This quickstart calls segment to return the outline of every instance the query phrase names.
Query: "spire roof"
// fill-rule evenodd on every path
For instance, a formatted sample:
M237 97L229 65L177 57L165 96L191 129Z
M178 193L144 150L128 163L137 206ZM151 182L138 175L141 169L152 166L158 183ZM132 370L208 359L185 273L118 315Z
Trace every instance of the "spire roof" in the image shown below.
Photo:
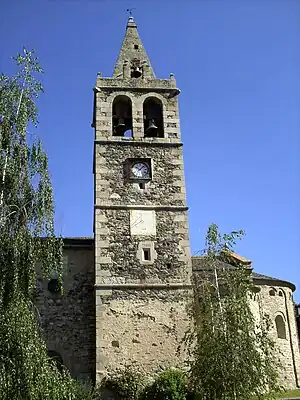
M127 22L126 31L125 35L116 64L114 69L113 78L123 77L123 71L124 63L128 63L130 66L137 63L147 66L147 77L155 79L155 75L153 70L149 59L143 45L138 33L137 26L132 16L130 16Z

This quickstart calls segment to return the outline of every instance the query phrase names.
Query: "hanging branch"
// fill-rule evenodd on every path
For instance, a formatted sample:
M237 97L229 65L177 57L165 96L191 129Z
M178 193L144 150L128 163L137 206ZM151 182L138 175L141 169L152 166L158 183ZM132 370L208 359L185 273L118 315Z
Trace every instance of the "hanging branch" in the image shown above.
M3 170L2 177L2 188L0 198L0 216L1 220L0 224L4 223L3 222L3 212L4 212L3 208L4 190L6 174L8 160L10 152L9 146L6 150L6 152ZM23 97L25 85L25 76L23 79L22 88L19 99L15 118L17 124L21 104ZM26 74L28 73L28 69L27 71L28 66L26 64L25 67ZM3 116L4 120L5 116Z

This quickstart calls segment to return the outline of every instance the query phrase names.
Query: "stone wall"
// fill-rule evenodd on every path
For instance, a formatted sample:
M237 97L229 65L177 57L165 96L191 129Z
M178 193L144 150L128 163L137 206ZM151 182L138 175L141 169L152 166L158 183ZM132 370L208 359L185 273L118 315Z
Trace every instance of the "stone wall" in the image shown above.
M188 282L190 277L186 260L188 255L185 251L187 228L182 221L185 217L184 212L176 211L156 211L156 236L145 235L142 240L140 236L132 236L130 233L130 210L122 210L97 210L97 216L99 237L98 248L99 254L96 258L96 265L101 265L101 268L96 268L96 284L105 283L111 283L178 282ZM143 263L138 251L140 242L153 243L156 254L155 259L147 264ZM101 229L105 229L105 240L102 240Z
M95 92L93 125L95 129L94 163L95 185L95 216L94 223L95 245L96 301L96 315L97 379L115 368L124 366L125 362L141 364L141 368L152 372L166 363L179 364L176 351L187 324L186 305L190 298L191 267L185 185L183 168L182 145L180 138L180 127L176 83L173 75L169 80L147 79L128 79L121 67L126 60L132 58L135 50L133 44L143 46L138 41L133 43L128 32L129 40L124 42L115 73L126 79L97 78ZM112 121L112 106L116 96L127 96L132 107L132 137L113 136ZM150 97L156 97L162 106L163 122L163 137L144 137L143 102ZM151 159L152 178L140 186L138 182L132 182L126 174L129 159ZM151 252L150 261L142 258L145 248Z
M100 141L132 141L137 138L142 143L149 143L153 145L157 143L180 143L180 125L178 107L178 98L170 96L170 91L175 90L170 87L165 92L162 88L156 89L149 86L149 91L145 95L144 90L138 88L135 92L131 87L120 89L118 86L117 88L103 86L95 88L95 96L94 119L93 124L95 128L95 140ZM132 112L133 138L122 138L112 136L112 104L114 99L119 95L128 97L131 101L132 105ZM143 102L149 97L154 97L160 100L163 106L164 128L164 138L144 138ZM104 78L96 82L100 84L105 83L105 85L110 84L110 79ZM151 85L156 82L161 83L161 80L152 80ZM176 82L173 79L165 82ZM145 82L142 83L147 86ZM131 82L135 82L133 79ZM122 82L124 85L126 82Z
M270 334L274 341L279 352L280 361L283 367L280 374L280 380L283 385L288 388L293 388L300 385L300 359L298 337L296 324L294 304L292 296L292 290L288 287L272 285L259 285L260 291L255 297L255 304L256 312L267 314L270 318L272 323L272 328ZM276 327L275 319L278 315L282 316L284 323L286 335L286 338L279 338Z
M100 275L97 279L96 291L98 295L95 300L94 291L95 278L94 271L94 257L93 240L89 240L89 246L66 246L64 250L65 293L63 296L49 292L47 288L48 281L39 279L37 304L40 314L48 349L59 353L62 357L64 365L68 368L73 376L82 379L95 378L95 366L97 353L98 380L104 371L108 372L115 368L131 364L139 366L145 371L156 372L164 366L181 364L185 356L183 350L177 354L177 349L189 323L186 311L186 305L191 295L190 290L173 286L151 287L150 282L159 282L163 285L170 281L170 275L176 284L176 262L170 261L174 271L168 269L160 271L158 264L147 272L147 265L144 269L144 275L140 275L141 267L134 268L136 261L134 250L131 257L126 258L130 245L137 249L136 244L130 242L120 249L125 255L122 264L113 263L110 272L109 282L123 283L127 282L128 286L124 289L122 285L105 289L105 277ZM295 388L300 382L300 367L299 346L296 325L292 292L291 287L265 284L261 281L254 284L261 290L253 296L251 303L252 310L258 322L262 312L268 314L273 324L271 334L279 350L283 368L280 375L282 384L289 388ZM275 322L276 315L282 315L285 324L286 338L278 338ZM142 282L148 282L147 288L133 286ZM121 221L127 222L120 211ZM113 242L118 243L120 239L116 236ZM118 271L118 265L123 267L123 271ZM167 250L158 254L168 254ZM96 319L95 304L98 311ZM96 321L98 338L96 339Z
M188 291L174 289L130 290L121 288L105 292L107 296L98 296L97 313L98 322L97 327L97 379L117 368L123 368L127 365L137 366L140 371L150 374L158 372L164 367L180 365L184 358L184 352L182 348L177 355L178 347L188 326L188 319L186 311L186 301L189 296Z
M146 146L142 144L135 144L134 146L129 142L122 143L117 143L96 145L95 152L96 172L95 185L96 205L138 205L185 206L186 195L185 191L183 171L182 148L160 145L155 146L150 143ZM153 175L151 180L145 184L145 189L140 189L139 185L128 180L126 176L126 171L127 161L131 158L147 158L151 159L152 169Z
M96 321L95 312L95 306L94 285L95 281L94 268L94 250L93 246L78 247L66 247L64 250L64 294L52 293L48 290L48 280L38 279L38 291L37 306L40 313L42 328L44 329L45 339L49 350L59 353L62 357L63 363L73 376L84 380L89 379L94 379L95 375L95 325Z

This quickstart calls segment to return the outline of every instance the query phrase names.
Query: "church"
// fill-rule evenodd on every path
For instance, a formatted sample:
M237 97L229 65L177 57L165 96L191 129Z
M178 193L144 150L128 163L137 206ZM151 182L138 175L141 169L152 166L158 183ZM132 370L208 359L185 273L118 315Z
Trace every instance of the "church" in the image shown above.
M200 257L192 257L190 250L183 155L178 104L179 91L173 74L167 79L157 79L140 38L134 18L130 17L127 23L125 37L112 76L106 79L98 72L93 97L94 158L93 162L94 184L94 238L64 238L64 295L60 294L55 276L49 281L39 279L37 304L49 354L58 359L77 379L98 381L112 370L135 364L144 372L153 373L167 366L178 366L184 361L184 354L177 354L177 347L189 324L186 306L192 293L191 278L201 270ZM281 378L286 387L298 387L300 382L300 356L293 293L296 287L291 283L252 272L257 291L251 300L251 307L257 318L265 311L273 322L272 335L282 353L283 372ZM232 253L232 266L238 261L251 268L251 261Z

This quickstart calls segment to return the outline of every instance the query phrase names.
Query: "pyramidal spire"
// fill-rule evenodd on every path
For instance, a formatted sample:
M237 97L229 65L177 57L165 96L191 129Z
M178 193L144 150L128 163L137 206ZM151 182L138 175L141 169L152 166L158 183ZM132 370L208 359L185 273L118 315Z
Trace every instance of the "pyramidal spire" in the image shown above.
M134 77L136 78L141 76L146 78L155 79L155 75L146 52L143 45L138 33L136 24L132 16L130 16L127 23L125 36L122 45L115 67L113 75L114 78L127 78Z

